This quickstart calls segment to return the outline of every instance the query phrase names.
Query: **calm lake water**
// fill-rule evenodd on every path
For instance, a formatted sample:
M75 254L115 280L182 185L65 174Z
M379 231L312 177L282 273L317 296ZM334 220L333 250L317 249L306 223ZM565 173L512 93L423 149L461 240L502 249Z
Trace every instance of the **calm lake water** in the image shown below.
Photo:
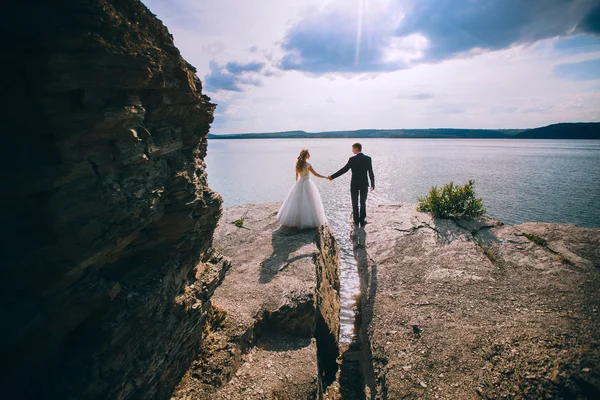
M369 194L368 206L392 201L417 203L417 196L425 195L432 185L439 186L450 181L463 185L474 178L476 195L482 198L489 215L510 225L530 221L574 223L581 226L600 227L600 141L584 140L445 139L362 139L363 152L372 157L377 189ZM210 187L222 195L225 207L239 204L277 202L283 201L295 178L294 165L296 157L303 147L310 148L312 166L320 174L328 176L344 166L351 154L351 146L356 139L230 139L210 141L206 160ZM358 282L350 237L350 199L349 192L350 172L331 182L313 177L321 193L326 213L342 252L341 296L342 300L342 341L352 336L353 309L353 295L358 292Z

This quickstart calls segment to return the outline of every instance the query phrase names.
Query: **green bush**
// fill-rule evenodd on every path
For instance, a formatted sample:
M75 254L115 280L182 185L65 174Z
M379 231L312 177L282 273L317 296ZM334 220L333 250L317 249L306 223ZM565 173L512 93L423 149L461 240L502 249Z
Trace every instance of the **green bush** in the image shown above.
M482 203L482 199L475 197L473 180L469 180L468 184L463 186L455 185L452 181L438 189L435 185L431 188L427 196L418 198L419 205L417 209L419 211L431 213L434 217L445 218L465 218L482 216L486 211Z

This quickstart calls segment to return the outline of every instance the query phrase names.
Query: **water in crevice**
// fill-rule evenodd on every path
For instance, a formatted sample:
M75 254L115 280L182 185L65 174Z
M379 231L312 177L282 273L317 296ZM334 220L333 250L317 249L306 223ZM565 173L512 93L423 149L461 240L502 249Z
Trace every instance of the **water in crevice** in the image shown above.
M348 343L352 342L356 335L355 328L357 305L357 300L360 293L360 287L357 266L353 251L353 245L351 239L351 211L350 204L344 205L339 203L335 208L331 207L326 207L326 211L329 226L333 232L340 250L340 335L339 339L340 343Z

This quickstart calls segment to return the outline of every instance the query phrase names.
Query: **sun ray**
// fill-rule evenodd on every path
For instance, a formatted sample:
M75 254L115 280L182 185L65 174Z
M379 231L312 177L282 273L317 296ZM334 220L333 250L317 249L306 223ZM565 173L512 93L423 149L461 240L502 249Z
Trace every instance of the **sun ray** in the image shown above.
M362 31L363 18L363 14L364 0L358 0L358 13L357 30L355 50L354 67L358 66L360 58L360 50Z

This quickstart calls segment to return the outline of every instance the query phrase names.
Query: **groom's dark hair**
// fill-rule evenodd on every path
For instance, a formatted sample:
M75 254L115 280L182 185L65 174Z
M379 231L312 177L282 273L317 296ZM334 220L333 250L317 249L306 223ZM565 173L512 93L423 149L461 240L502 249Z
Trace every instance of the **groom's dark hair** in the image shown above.
M362 145L359 143L357 142L353 144L352 147L358 149L359 152L362 151Z

